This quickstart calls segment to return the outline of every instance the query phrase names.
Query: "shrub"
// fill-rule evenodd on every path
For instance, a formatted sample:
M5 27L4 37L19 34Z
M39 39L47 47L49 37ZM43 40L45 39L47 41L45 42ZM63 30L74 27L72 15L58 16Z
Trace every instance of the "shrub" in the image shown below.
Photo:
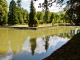
M43 20L39 20L39 24L43 24Z
M36 27L39 26L39 23L37 18L35 16L34 21L33 25L35 25L32 27Z

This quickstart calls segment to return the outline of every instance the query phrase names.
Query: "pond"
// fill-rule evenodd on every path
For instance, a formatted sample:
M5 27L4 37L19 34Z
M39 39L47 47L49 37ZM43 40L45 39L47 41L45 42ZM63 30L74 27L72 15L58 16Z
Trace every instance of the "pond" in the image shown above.
M16 29L4 28L0 28L0 60L41 60L48 56L52 53L57 49L61 47L63 45L68 42L70 38L79 32L80 31L78 31L75 29L68 29L64 28L66 29L63 28L61 31L61 29L59 30L55 33L56 29L55 30L54 32L55 34L50 33L52 32L53 28L49 30L51 31L51 32L43 33L45 32L40 32L40 30L38 30L38 32L35 30L22 30ZM34 37L33 39L32 35L35 35L37 34L38 36L37 35L35 39L35 36ZM63 31L64 29L66 31ZM50 34L47 34L48 33Z

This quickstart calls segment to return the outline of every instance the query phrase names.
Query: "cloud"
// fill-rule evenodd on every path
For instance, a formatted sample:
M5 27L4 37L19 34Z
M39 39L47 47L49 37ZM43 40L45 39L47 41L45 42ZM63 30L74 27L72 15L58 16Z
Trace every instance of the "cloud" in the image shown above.
M52 4L54 5L50 8L48 9L52 12L57 12L63 10L63 9L66 5L65 3L62 7L62 8L59 8L60 5L55 3ZM32 0L22 0L22 6L23 8L28 10L29 12L30 10L30 1ZM42 11L42 8L38 8L39 3L43 3L45 1L43 0L38 0L34 2L34 5L36 9L36 11ZM8 0L8 5L10 2L10 0ZM17 0L15 0L15 1L16 1Z
M0 60L12 60L13 56L12 58L12 55L8 55L10 56L5 56L0 58Z
M49 42L49 47L52 47L50 46L55 47L58 43L59 42L65 42L69 40L68 38L64 38L56 36L50 36L49 40L48 44Z
M48 9L52 12L57 12L63 9L58 7L60 7L60 5L59 4L53 3L53 6L50 8ZM37 0L39 1L36 1L35 0L34 5L36 9L36 11L42 11L42 8L38 8L39 3L43 3L45 1L43 0ZM23 7L25 7L28 11L30 8L29 9L30 5L30 1L32 0L22 0L23 5L22 3Z
M36 39L36 46L35 53L42 54L40 53L45 53L46 51L45 46L45 42L46 40L44 36L44 40L42 37L40 37ZM66 42L70 39L66 38L63 38L58 36L50 36L49 38L48 45L49 43L49 47L53 47L53 48L60 42ZM25 51L32 53L31 52L31 46L29 41L30 39L30 38L29 36L27 40L26 38L26 40L22 46L22 50Z
M37 38L36 42L37 44L35 51L35 53L42 54L40 53L45 53L46 52L45 47L45 41L41 38Z
M31 52L31 46L29 40L30 42L30 37L28 37L22 46L22 50L24 51Z
M30 3L31 0L22 0L23 3Z
M40 0L36 1L34 5L36 9L36 11L42 11L42 8L38 8L39 3L43 3L45 1L43 0Z

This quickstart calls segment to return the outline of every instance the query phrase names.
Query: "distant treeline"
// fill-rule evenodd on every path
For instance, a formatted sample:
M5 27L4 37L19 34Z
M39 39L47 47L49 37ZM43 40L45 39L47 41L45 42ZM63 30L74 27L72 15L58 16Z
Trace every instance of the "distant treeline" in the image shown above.
M52 24L57 23L74 23L74 21L69 19L65 13L66 13L66 11L62 11L55 13L56 12L52 12L45 10L48 12L41 11L37 11L36 13L36 8L35 8L32 0L31 1L30 8L30 12L29 12L21 6L21 0L17 0L17 2L16 2L13 0L11 0L10 5L9 3L9 7L8 8L8 4L6 0L0 0L0 25L7 25L22 24L28 24L30 26L38 26L39 24L48 23L54 23Z

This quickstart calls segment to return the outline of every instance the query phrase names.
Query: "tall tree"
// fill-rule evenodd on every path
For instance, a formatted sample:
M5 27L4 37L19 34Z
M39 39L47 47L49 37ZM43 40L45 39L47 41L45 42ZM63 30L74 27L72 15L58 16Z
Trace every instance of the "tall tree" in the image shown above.
M51 13L50 19L50 23L51 23L54 17L54 13Z
M28 17L27 14L28 16L28 11L21 6L21 0L17 0L17 5L16 3L17 11L16 9L18 18L18 24L24 24L25 20L29 19L26 17Z
M19 23L18 22L18 16L16 6L16 4L14 0L13 0L10 2L9 9L9 16L8 23L12 25Z
M24 20L28 20L29 19L28 15L28 11L25 9L23 9L23 18Z
M75 25L79 25L80 23L80 11L79 13L80 9L80 0L70 0L68 1L67 2L67 6L69 6L67 12L66 13L70 20L72 20L73 23L75 23Z
M17 7L16 5L17 9L17 11L19 24L23 24L23 14L22 16L23 12L23 8L21 8L21 0L17 0L17 5L16 3Z
M17 4L20 8L21 6L21 0L17 0Z
M6 0L0 0L0 25L3 24L7 24L8 18L8 4Z
M80 11L80 0L67 0L65 1L65 0L50 0L50 1L48 1L48 6L50 6L51 7L53 3L55 3L55 2L60 5L61 8L64 5L67 3L66 9L65 9L66 10L66 15L67 15L67 17L69 18L69 20L71 20L73 23L75 23L75 25L79 25L80 24L80 12L79 11ZM44 6L41 6L41 3L39 4L41 8L42 7L45 8L44 6L46 6L45 2L44 4L42 4L42 5L44 5ZM34 0L34 1L37 1L37 0ZM45 1L45 0L44 1ZM47 1L47 0L46 0ZM45 11L46 11L46 10Z
M37 26L38 22L37 18L36 17L36 13L34 5L33 0L31 0L30 10L29 19L28 23L29 27L33 27Z
M45 12L44 18L44 22L47 23L49 18L49 11L48 4L48 0L44 0L44 10L45 8L44 12Z
M24 21L28 19L28 11L23 8L21 8L19 13L19 17L18 20L19 18L19 23L22 24L24 24Z
M2 24L2 20L3 14L3 9L1 5L0 6L0 26Z

